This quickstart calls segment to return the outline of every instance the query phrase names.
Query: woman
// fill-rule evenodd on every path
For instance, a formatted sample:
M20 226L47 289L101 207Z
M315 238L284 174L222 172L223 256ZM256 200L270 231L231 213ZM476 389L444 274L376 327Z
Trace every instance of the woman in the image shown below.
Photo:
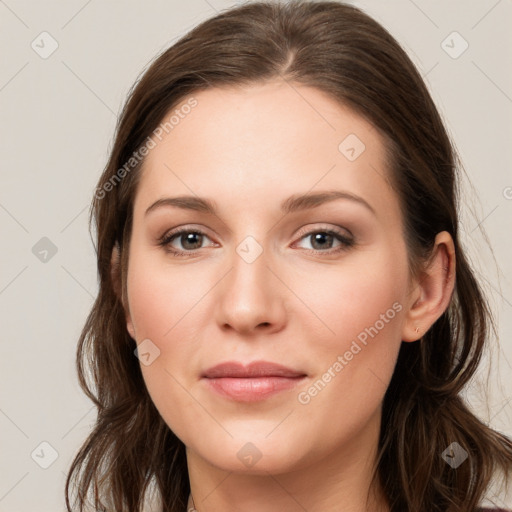
M121 116L110 158L96 190L92 213L96 224L100 291L79 341L78 366L81 385L98 408L97 424L70 467L66 489L67 510L83 510L90 501L95 510L140 511L153 494L155 511L345 511L475 512L495 476L508 480L512 465L512 441L475 418L459 395L477 368L491 322L489 310L459 241L456 195L456 156L433 101L413 64L386 30L355 7L335 2L296 2L288 4L254 3L226 11L198 26L156 59L133 90ZM71 508L73 484L78 508Z

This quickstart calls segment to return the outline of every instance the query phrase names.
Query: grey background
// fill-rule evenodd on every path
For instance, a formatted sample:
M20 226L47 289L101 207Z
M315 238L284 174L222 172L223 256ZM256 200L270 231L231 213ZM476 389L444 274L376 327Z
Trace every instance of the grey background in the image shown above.
M81 0L31 2L15 0L0 0L0 46L3 50L0 71L0 148L1 162L0 211L1 240L0 273L1 356L0 361L0 512L64 511L63 492L65 472L95 419L94 410L79 388L74 365L76 342L97 290L95 255L87 228L88 207L98 178L105 164L117 117L130 86L152 58L200 21L236 3L218 0L117 1ZM490 394L487 398L482 386L487 375L484 371L468 392L473 408L491 425L512 436L512 265L510 231L512 208L511 140L512 94L512 4L511 0L450 1L375 0L354 2L376 18L402 43L424 76L458 148L474 190L464 180L463 239L496 310L501 347L495 344L491 359ZM487 230L495 260L478 228ZM55 52L47 57L53 41L59 44ZM495 503L504 503L505 498L497 496ZM59 454L54 462L52 449Z

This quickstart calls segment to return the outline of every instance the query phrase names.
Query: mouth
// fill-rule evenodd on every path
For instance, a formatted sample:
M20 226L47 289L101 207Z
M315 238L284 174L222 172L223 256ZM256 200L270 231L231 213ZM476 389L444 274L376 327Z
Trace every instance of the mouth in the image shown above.
M201 376L202 380L207 384L210 390L226 398L237 401L248 402L261 401L283 391L292 389L306 378L307 374L278 364L265 361L255 361L246 366L238 362L228 362L217 365L205 371Z

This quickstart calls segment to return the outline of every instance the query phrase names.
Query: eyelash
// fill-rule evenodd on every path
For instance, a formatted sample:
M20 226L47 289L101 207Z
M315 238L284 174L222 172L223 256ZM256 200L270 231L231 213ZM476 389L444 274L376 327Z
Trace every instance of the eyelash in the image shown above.
M346 251L355 245L355 240L346 236L340 231L330 228L328 229L320 229L312 230L302 234L299 238L299 241L311 235L321 233L333 236L340 241L342 245L335 249L327 250L305 249L304 250L318 254L326 254L331 255L340 253ZM164 234L158 241L158 245L163 247L164 249L175 257L187 257L195 254L202 249L201 248L190 251L184 251L175 249L170 245L173 240L181 235L192 233L207 237L209 236L200 230L187 228L186 227Z

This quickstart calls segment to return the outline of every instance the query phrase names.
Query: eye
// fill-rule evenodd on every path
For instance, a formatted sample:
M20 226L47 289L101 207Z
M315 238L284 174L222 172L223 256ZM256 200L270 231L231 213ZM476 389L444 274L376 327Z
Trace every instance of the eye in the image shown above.
M168 252L177 257L194 255L198 251L204 247L203 242L209 238L202 230L186 228L177 229L165 234L159 239L158 244L163 247ZM355 245L355 240L344 232L330 228L326 229L318 229L307 232L300 237L299 241L310 239L311 248L303 247L302 248L316 253L331 254L347 250L351 247ZM212 241L210 246L214 245Z
M309 239L311 248L304 247L317 253L335 253L346 250L356 244L353 238L340 231L333 229L319 229L308 232L299 239L307 241ZM334 244L338 242L337 246Z
M159 245L164 247L169 252L177 256L186 256L194 253L203 247L203 242L205 238L208 238L206 234L199 230L193 230L189 228L183 228L165 234L159 241ZM181 248L177 248L175 244L181 245Z

